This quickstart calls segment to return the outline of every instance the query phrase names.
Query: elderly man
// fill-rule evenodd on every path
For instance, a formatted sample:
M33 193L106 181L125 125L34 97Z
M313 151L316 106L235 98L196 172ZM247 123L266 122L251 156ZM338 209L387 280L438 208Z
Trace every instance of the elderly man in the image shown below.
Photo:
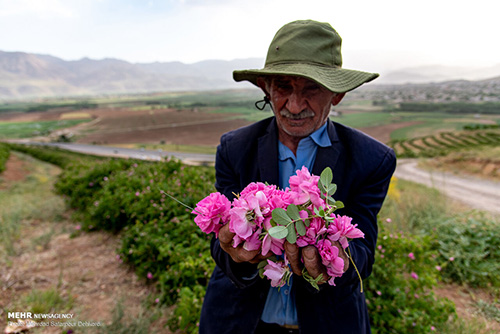
M261 181L287 188L289 177L304 166L318 176L326 166L333 170L333 182L339 186L334 198L344 202L345 208L336 212L350 217L365 234L365 239L354 239L350 244L351 257L363 278L368 277L372 270L377 234L377 215L384 200L396 162L394 152L388 147L360 132L329 120L328 116L332 105L337 105L347 92L376 78L378 74L342 69L341 38L329 24L308 20L291 22L280 29L270 44L264 69L235 71L233 76L236 81L248 80L262 89L265 94L265 103L270 103L274 116L249 126L224 134L217 151L216 164L216 189L231 199L251 182ZM370 333L370 327L364 295L360 291L359 279L346 254L341 254L345 264L343 276L335 280L335 287L325 283L328 277L317 250L314 246L299 248L294 244L285 243L286 256L294 273L291 282L280 289L270 287L269 281L258 277L256 264L264 258L259 250L249 252L240 246L233 248L231 241L234 236L226 225L219 233L219 239L212 239L211 250L216 266L209 283L201 314L200 333ZM304 266L314 279L322 273L319 292L301 277Z

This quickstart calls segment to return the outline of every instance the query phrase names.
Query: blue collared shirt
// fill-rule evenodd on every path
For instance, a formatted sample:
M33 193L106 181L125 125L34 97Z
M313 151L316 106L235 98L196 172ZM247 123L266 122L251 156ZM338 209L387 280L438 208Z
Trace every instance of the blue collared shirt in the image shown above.
M296 173L296 170L301 169L304 165L310 172L314 164L318 147L327 147L332 145L326 129L327 123L307 137L302 139L298 145L296 157L291 150L279 141L279 186L282 190L289 186L289 178ZM289 285L285 285L279 289L271 287L268 294L261 320L268 323L276 323L280 325L298 325L297 314L295 303L295 296L291 288L293 281L293 274Z

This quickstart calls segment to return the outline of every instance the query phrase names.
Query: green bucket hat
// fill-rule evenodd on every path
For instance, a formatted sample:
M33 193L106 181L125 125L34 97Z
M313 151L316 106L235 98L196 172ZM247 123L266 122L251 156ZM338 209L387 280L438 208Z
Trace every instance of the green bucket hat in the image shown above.
M285 25L277 32L269 48L264 69L237 70L233 72L234 81L249 81L257 86L257 77L268 75L288 75L305 77L318 83L333 92L342 93L350 91L365 83L377 78L379 74L346 69L342 69L341 38L330 24L309 20L293 21Z

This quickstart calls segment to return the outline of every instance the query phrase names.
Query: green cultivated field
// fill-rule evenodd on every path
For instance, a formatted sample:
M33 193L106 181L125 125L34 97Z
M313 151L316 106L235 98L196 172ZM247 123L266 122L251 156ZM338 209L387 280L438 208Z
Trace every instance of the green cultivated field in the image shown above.
M0 139L16 139L47 135L56 130L62 129L74 126L81 123L91 121L87 119L85 120L78 119L80 120L72 120L50 121L26 122L0 122Z

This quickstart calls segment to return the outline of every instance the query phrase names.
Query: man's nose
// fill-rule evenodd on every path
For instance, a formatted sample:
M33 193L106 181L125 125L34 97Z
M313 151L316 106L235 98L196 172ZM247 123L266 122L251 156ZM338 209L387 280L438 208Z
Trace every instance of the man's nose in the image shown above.
M292 113L297 114L301 112L305 109L306 109L306 100L303 95L299 92L294 92L289 95L288 100L286 106L288 110Z

